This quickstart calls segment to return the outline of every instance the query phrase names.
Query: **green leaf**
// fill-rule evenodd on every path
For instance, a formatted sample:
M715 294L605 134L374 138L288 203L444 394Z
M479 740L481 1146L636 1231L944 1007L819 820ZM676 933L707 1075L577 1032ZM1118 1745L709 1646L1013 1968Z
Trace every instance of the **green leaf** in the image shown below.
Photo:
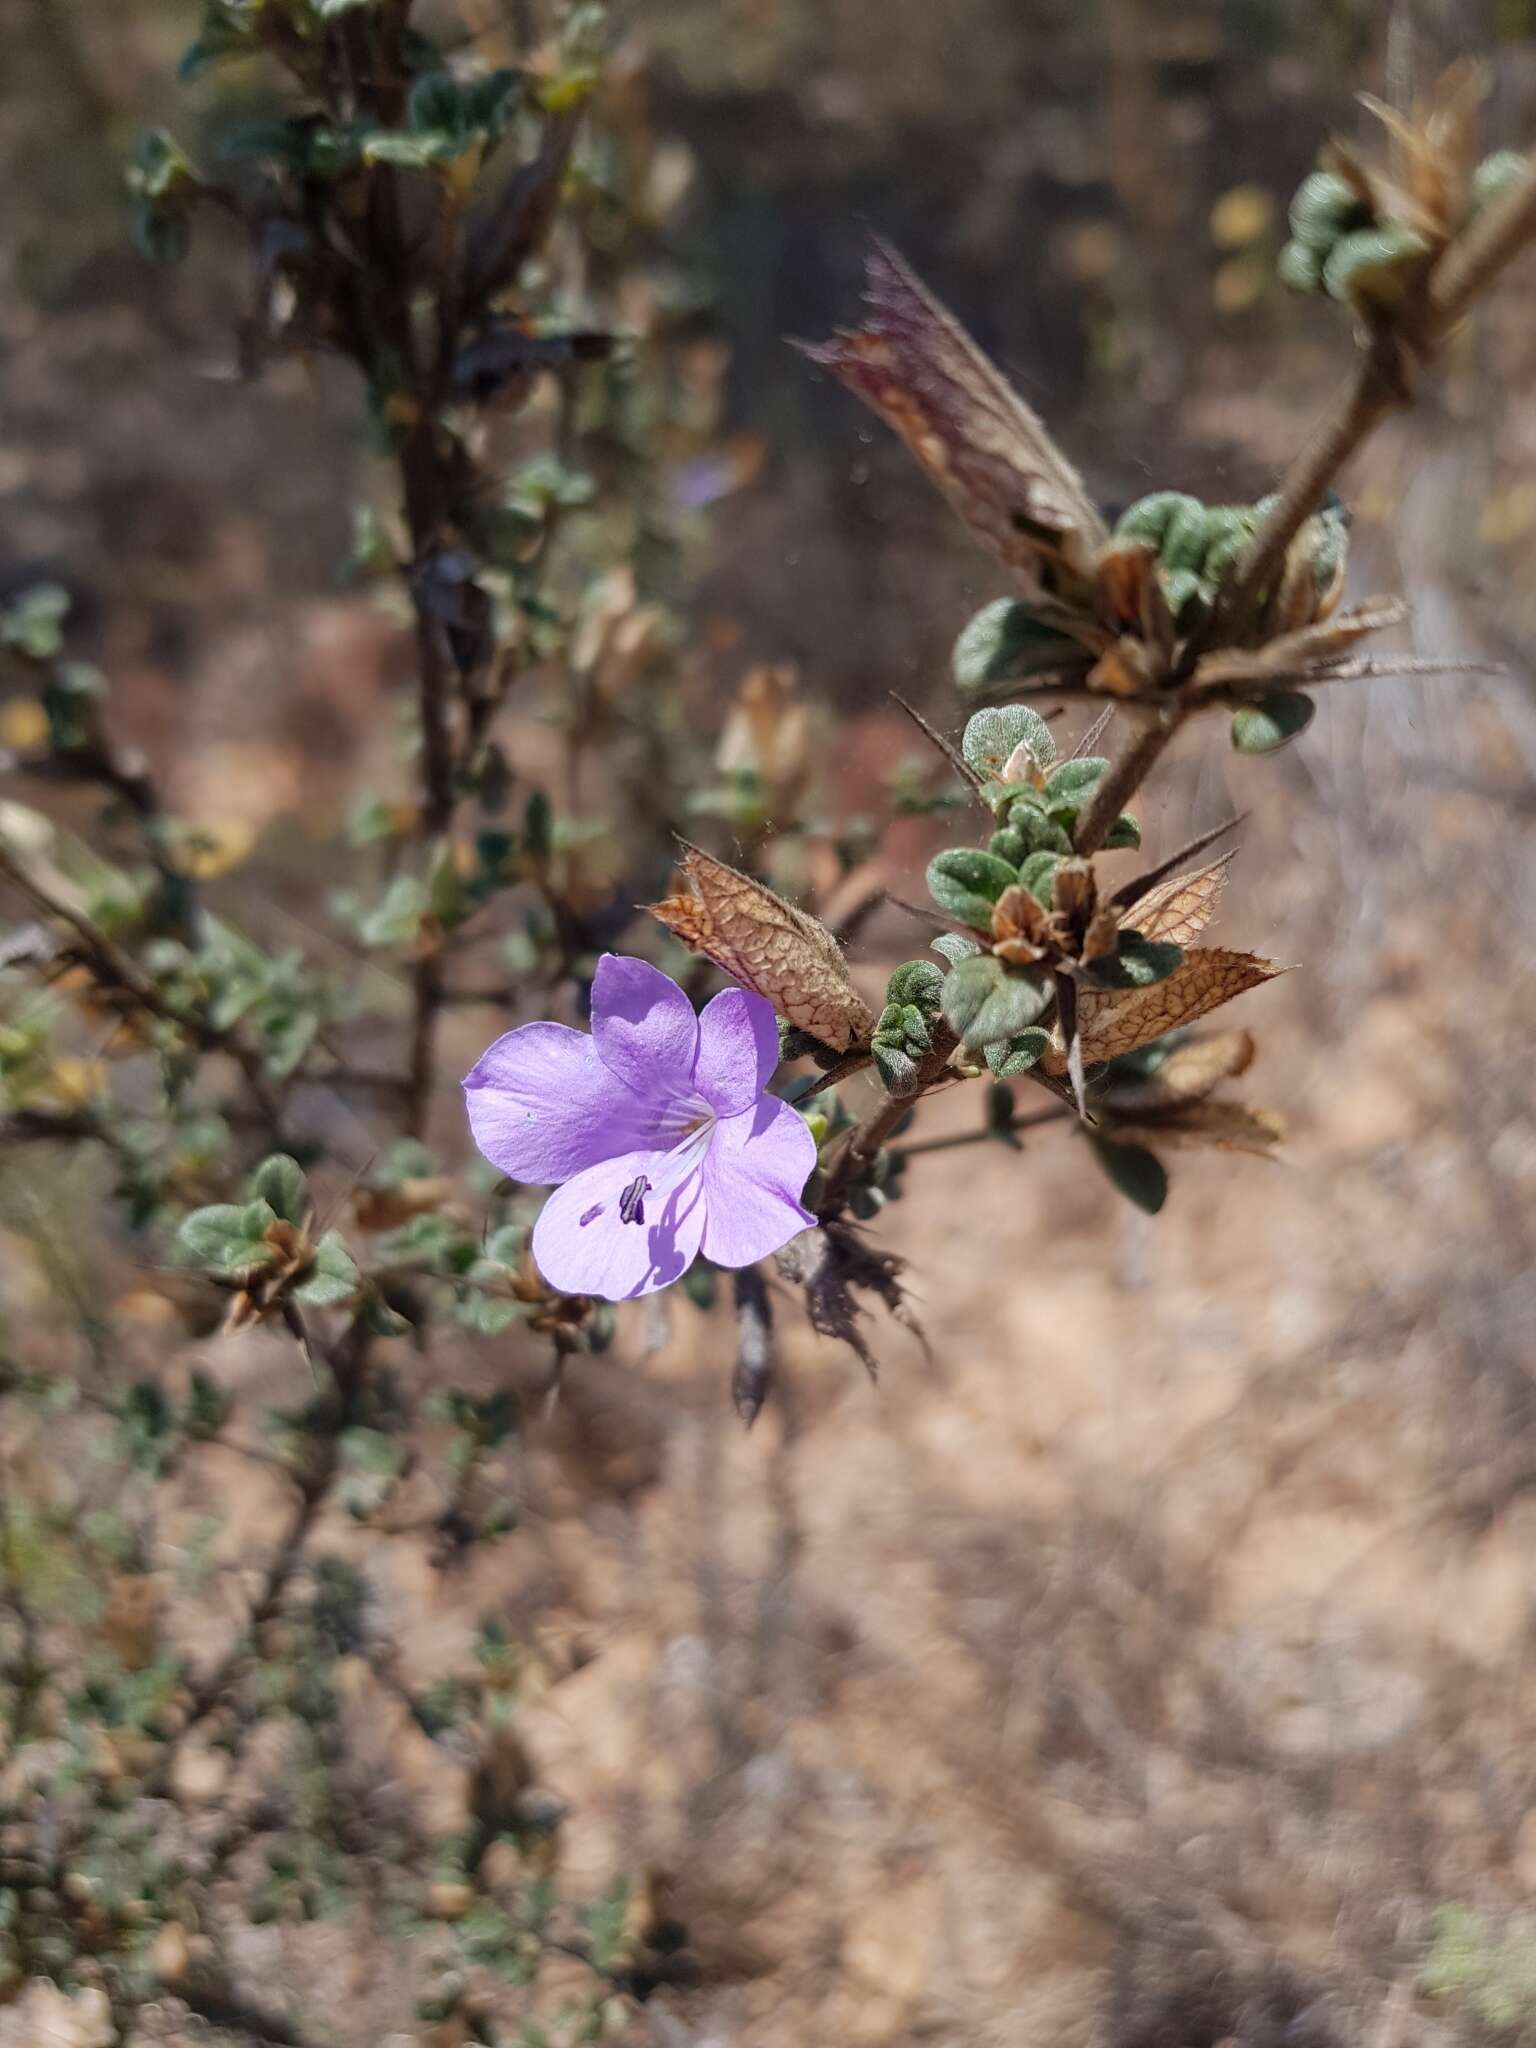
M1105 849L1139 848L1141 844L1141 832L1138 820L1130 813L1121 813L1105 839Z
M1002 683L1085 663L1084 646L1034 614L1026 603L1005 597L986 606L973 617L959 636L952 653L952 670L959 690L972 695Z
M929 864L926 883L937 906L948 915L979 930L990 930L992 907L1004 890L1018 881L1018 873L1010 864L979 848L954 848L939 854Z
M132 209L131 230L135 245L147 260L166 267L183 261L191 248L191 220L183 208L138 200Z
M370 1333L381 1338L398 1338L409 1334L412 1326L408 1319L393 1309L380 1293L370 1292L363 1302L363 1318Z
M1303 692L1275 692L1253 703L1240 707L1234 714L1231 731L1233 747L1241 753L1255 755L1276 751L1304 731L1315 714L1315 701Z
M456 79L447 70L435 70L417 78L410 90L407 106L407 123L413 135L428 136L443 133L459 133L465 128L467 111L465 97Z
M931 940L931 949L937 952L953 967L962 961L979 955L983 949L976 940L959 933L943 933Z
M260 1162L249 1178L248 1191L251 1198L265 1201L277 1217L297 1226L302 1226L312 1212L312 1204L304 1169L289 1155L275 1154Z
M1144 1147L1117 1143L1098 1137L1090 1137L1090 1143L1096 1159L1114 1186L1136 1206L1151 1215L1157 1214L1164 1204L1168 1190L1168 1178L1165 1170L1155 1155Z
M882 1083L891 1096L907 1097L915 1091L918 1079L918 1069L915 1061L903 1050L895 1046L873 1042L871 1048L871 1056Z
M930 962L922 960L911 960L895 968L888 982L886 997L887 1003L902 1006L914 1004L931 1015L940 1000L944 976L943 971Z
M314 1262L304 1281L294 1290L296 1299L307 1305L319 1307L335 1306L352 1299L361 1285L360 1274L343 1238L334 1230L323 1236L316 1248Z
M1056 745L1048 725L1035 711L1020 704L983 709L969 718L962 740L962 751L968 764L987 781L1001 778L1006 765L1020 744L1025 745L1041 769L1049 769L1056 759Z
M381 899L358 918L356 927L359 938L369 947L396 947L410 944L418 934L422 917L427 907L426 891L418 877L401 874L392 881Z
M1282 285L1291 292L1304 295L1320 292L1322 285L1322 260L1317 251L1292 238L1283 245L1277 260L1277 275Z
M1108 760L1100 757L1080 757L1061 764L1049 774L1044 794L1047 804L1052 807L1064 804L1079 806L1091 795L1109 766Z
M1307 176L1294 195L1290 207L1289 222L1296 242L1323 259L1341 236L1369 221L1369 208L1354 185L1333 173L1320 171Z
M1018 878L1022 886L1046 907L1050 905L1054 880L1057 873L1064 864L1066 856L1055 851L1041 851L1030 856L1022 865Z
M273 1209L262 1199L242 1205L227 1204L213 1205L192 1212L183 1220L179 1232L179 1245L192 1261L221 1276L229 1277L261 1268L273 1258L272 1248L264 1242L267 1230L278 1220Z
M553 813L549 798L542 789L535 789L529 794L524 815L524 842L529 854L536 858L544 858L550 854L553 844Z
M456 139L446 134L420 135L380 131L365 136L362 143L362 156L368 163L427 170L460 154Z
M1108 988L1138 988L1152 985L1170 975L1183 962L1184 954L1182 947L1169 942L1148 940L1138 931L1128 928L1121 931L1116 954L1092 963L1089 970L1095 981Z
M1037 1063L1051 1042L1051 1032L1034 1025L1007 1041L997 1041L986 1046L984 1055L989 1068L999 1080L1006 1080L1026 1072Z
M11 602L0 615L0 644L36 661L52 661L61 653L63 645L62 626L71 609L71 597L62 586L44 583L33 586Z
M1014 1039L1035 1023L1051 999L1048 982L1010 968L988 953L959 963L946 978L943 1009L947 1021L967 1048L978 1049L997 1041Z

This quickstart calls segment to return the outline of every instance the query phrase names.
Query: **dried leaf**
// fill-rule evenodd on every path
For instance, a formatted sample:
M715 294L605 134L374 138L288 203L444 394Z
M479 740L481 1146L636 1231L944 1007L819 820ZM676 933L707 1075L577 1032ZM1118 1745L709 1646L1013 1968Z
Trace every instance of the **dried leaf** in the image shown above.
M1233 855L1231 851L1207 867L1192 874L1176 876L1154 888L1124 913L1124 921L1148 940L1187 946L1206 929L1217 909Z
M917 1337L927 1353L928 1342L900 1280L904 1262L894 1254L871 1247L846 1223L830 1221L817 1230L802 1233L773 1256L781 1276L802 1287L809 1320L818 1333L845 1342L857 1353L873 1380L878 1374L878 1362L861 1328L865 1307L856 1297L861 1292L877 1296L892 1315Z
M1108 1104L1117 1120L1137 1113L1154 1112L1202 1100L1224 1081L1239 1077L1251 1064L1256 1050L1251 1032L1233 1031L1198 1037L1176 1047L1145 1080L1114 1085Z
M1331 619L1277 636L1259 649L1223 649L1204 658L1196 669L1194 680L1197 690L1249 684L1269 684L1277 675L1299 673L1337 661L1362 638L1401 624L1408 615L1408 606L1400 599L1374 599L1334 615Z
M1283 970L1258 956L1217 947L1192 950L1174 972L1153 985L1128 991L1082 992L1079 1003L1078 1029L1086 1064L1095 1064L1132 1051L1193 1022L1242 993L1269 980ZM1066 1048L1053 1045L1042 1064L1047 1072L1059 1074L1067 1070Z
M1114 1141L1167 1148L1237 1151L1270 1157L1285 1135L1284 1119L1274 1112L1237 1101L1208 1101L1192 1102L1166 1117L1140 1124L1113 1119Z
M1090 575L1093 554L1108 536L1076 473L1038 418L889 244L876 240L866 263L869 326L820 345L802 345L810 359L826 367L894 429L975 535L999 560L1050 590Z
M1145 641L1125 635L1101 656L1086 678L1086 687L1093 692L1129 699L1151 696L1156 693L1163 670L1161 648L1155 654Z
M744 986L767 998L787 1021L839 1052L869 1042L876 1018L853 985L843 954L831 934L814 918L792 906L761 883L725 865L695 846L686 846L681 866L691 892L645 907L692 950L707 957Z

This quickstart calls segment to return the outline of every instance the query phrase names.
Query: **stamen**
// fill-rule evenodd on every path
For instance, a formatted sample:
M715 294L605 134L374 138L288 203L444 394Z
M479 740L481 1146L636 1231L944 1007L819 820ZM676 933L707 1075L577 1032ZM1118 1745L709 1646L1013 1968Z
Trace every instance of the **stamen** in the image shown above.
M619 1211L622 1222L645 1226L644 1198L651 1188L651 1182L642 1173L621 1192Z
M587 1209L579 1218L579 1227L586 1227L599 1216L603 1213L605 1205L600 1202Z

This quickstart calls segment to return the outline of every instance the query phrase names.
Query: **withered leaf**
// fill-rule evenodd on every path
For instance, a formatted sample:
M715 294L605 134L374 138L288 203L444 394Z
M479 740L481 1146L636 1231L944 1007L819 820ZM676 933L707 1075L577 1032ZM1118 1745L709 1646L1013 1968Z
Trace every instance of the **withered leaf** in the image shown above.
M1193 873L1172 877L1149 891L1124 913L1124 923L1141 932L1144 939L1187 946L1206 929L1217 909L1233 854L1229 852L1207 867Z
M1206 656L1198 665L1194 679L1197 690L1268 684L1276 675L1304 674L1307 670L1335 662L1363 638L1401 624L1408 615L1408 606L1399 599L1375 599L1338 613L1329 620L1277 636L1258 649L1225 649Z
M927 1338L901 1282L904 1263L897 1255L871 1246L848 1224L832 1217L817 1230L801 1233L773 1256L781 1277L802 1287L808 1316L817 1333L845 1342L860 1357L872 1379L878 1377L878 1362L861 1326L866 1309L859 1295L872 1295L928 1349Z
M1284 1121L1277 1113L1240 1102L1207 1100L1188 1103L1165 1117L1143 1123L1113 1119L1114 1141L1166 1148L1207 1148L1270 1156L1286 1135Z
M691 845L685 847L681 865L690 892L645 907L692 950L705 956L745 987L765 997L787 1021L839 1052L867 1043L875 1026L874 1016L853 985L842 953L831 933L813 917L789 904L761 883Z
M801 345L810 359L826 367L892 427L974 534L1001 562L1024 575L1031 586L1054 591L1091 577L1092 556L1108 535L1080 480L1039 419L890 245L876 238L866 262L866 298L872 312L867 326L819 345Z
M1169 975L1153 985L1126 991L1082 992L1079 1003L1078 1030L1085 1062L1090 1065L1128 1053L1195 1021L1236 996L1284 971L1256 955L1219 948L1197 948ZM1066 1049L1054 1045L1041 1062L1047 1072L1060 1074L1067 1069Z
M1149 1077L1139 1081L1115 1084L1108 1102L1116 1118L1164 1110L1202 1100L1223 1082L1242 1075L1252 1063L1256 1046L1248 1031L1229 1031L1197 1037L1174 1048Z

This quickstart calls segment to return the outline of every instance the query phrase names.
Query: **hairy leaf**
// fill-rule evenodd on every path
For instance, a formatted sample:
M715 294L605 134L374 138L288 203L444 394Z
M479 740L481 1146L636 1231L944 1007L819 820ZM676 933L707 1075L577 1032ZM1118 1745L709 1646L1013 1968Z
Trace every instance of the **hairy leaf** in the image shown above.
M1014 1039L1036 1022L1050 999L1049 985L1037 977L1014 971L991 955L981 955L956 965L945 981L943 1015L966 1047L977 1050L997 1041Z

